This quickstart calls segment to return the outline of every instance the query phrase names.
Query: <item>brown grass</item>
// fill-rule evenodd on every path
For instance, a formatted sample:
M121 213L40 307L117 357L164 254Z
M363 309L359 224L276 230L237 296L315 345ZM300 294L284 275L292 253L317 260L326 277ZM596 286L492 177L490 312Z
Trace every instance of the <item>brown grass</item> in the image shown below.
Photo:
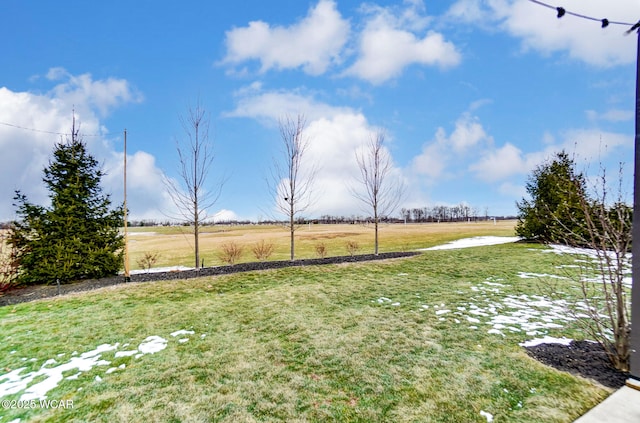
M433 246L464 237L487 235L513 236L515 221L500 221L495 224L491 222L456 223L396 224L386 224L380 226L380 252L406 251ZM257 243L264 239L274 244L274 250L269 260L286 260L289 256L289 235L288 228L277 225L245 225L241 226L215 226L202 228L200 235L200 250L206 266L223 264L217 253L224 243L233 242L250 250ZM131 228L129 238L129 250L132 265L148 252L158 252L160 257L155 266L192 265L194 260L193 245L193 236L189 227L148 227L144 228ZM311 258L316 257L315 247L321 239L332 255L345 255L345 239L357 242L360 248L358 254L373 253L373 226L343 224L335 225L313 224L299 226L296 231L296 258ZM253 255L245 255L239 262L254 261Z

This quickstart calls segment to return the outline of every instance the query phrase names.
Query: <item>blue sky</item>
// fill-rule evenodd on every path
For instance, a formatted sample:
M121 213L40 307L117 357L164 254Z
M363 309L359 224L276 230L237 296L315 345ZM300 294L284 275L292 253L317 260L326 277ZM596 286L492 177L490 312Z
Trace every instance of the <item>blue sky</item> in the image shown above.
M198 101L211 113L210 137L216 151L209 186L227 177L222 194L209 214L227 218L257 219L270 217L275 205L265 182L281 145L277 119L304 113L311 146L307 157L320 168L315 184L316 199L307 216L364 214L363 208L347 189L359 175L354 154L377 130L384 130L396 177L406 183L405 208L466 203L492 215L514 214L530 170L564 148L588 174L596 174L600 163L615 171L619 162L624 162L628 189L631 193L634 126L636 35L625 36L626 26L611 25L603 30L598 23L568 15L558 20L554 11L526 0L390 1L365 2L348 0L214 2L201 0L157 1L64 2L5 0L0 4L2 52L0 66L0 221L14 218L13 191L20 188L31 201L46 205L47 193L40 180L59 133L69 133L73 108L86 143L108 173L102 185L116 203L122 201L123 129L128 131L128 200L132 219L163 219L175 211L162 182L162 175L177 177L176 140L186 139L178 117ZM583 15L635 23L640 17L640 3L632 1L564 0L549 3Z

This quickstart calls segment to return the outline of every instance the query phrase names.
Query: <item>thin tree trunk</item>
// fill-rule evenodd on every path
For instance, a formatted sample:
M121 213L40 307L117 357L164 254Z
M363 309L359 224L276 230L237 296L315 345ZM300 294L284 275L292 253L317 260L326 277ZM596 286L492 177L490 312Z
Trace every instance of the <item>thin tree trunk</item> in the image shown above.
M290 260L293 261L294 259L294 230L295 232L294 223L294 217L293 208L292 211L290 215Z
M377 214L377 210L374 210L374 228L375 233L374 242L374 255L378 256L378 246L379 242L378 233L378 228L379 218Z

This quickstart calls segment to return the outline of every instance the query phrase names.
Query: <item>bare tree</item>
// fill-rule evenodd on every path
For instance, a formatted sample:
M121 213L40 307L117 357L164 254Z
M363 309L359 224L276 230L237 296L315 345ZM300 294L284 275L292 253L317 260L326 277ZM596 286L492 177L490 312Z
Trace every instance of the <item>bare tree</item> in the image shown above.
M207 189L206 185L214 158L213 146L209 139L209 115L199 101L195 106L189 108L186 116L181 115L179 118L188 139L176 142L176 147L179 159L178 173L179 181L164 176L164 182L170 196L178 211L177 219L193 226L195 259L195 269L200 267L199 233L201 224L206 220L208 210L215 204L219 197L224 183L223 179L216 184L213 190Z
M384 146L385 135L383 131L379 131L370 138L363 151L356 153L356 158L360 173L360 177L358 181L365 190L351 189L352 194L370 208L373 213L375 235L374 248L374 254L378 256L379 244L378 230L380 218L390 215L398 206L404 194L404 186L400 179L393 179L392 171L393 171L392 161L388 151Z
M631 266L630 256L632 239L631 225L633 209L624 202L622 175L622 165L620 165L617 194L613 202L609 199L609 191L604 169L602 171L598 185L594 189L597 198L592 199L584 195L579 198L578 205L582 211L582 219L568 225L563 223L561 219L555 218L565 231L564 242L569 245L586 247L584 260L580 260L580 271L572 277L577 280L581 290L582 301L574 305L568 304L568 311L584 328L588 334L602 346L613 365L619 370L628 371L631 352L630 336L631 330L630 290L626 283L626 278ZM562 292L550 285L551 295L561 298Z
M282 151L279 159L274 159L269 188L276 200L276 207L279 212L287 216L290 233L290 259L294 260L295 243L294 238L296 226L296 220L300 214L309 208L312 203L312 191L317 169L316 165L307 166L304 159L309 147L309 140L304 133L306 122L304 115L298 114L295 119L288 116L279 120L279 127L282 144Z

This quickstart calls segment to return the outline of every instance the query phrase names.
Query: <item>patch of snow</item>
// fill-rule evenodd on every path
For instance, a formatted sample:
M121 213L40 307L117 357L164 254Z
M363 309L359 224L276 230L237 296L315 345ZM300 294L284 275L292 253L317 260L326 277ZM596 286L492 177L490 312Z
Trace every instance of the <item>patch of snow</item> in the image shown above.
M181 343L185 343L189 341L189 339L187 338L181 338L183 339L179 339L178 342Z
M168 267L160 267L148 269L143 269L131 270L129 274L139 274L149 273L172 272L176 272L189 270L193 270L193 267L179 266L172 266Z
M22 395L19 400L24 401L46 399L46 394L57 386L63 379L63 373L75 369L82 371L88 371L95 366L106 365L110 363L100 359L102 353L116 349L117 345L104 344L91 351L86 352L77 357L73 357L68 362L49 368L44 366L55 362L55 360L47 360L39 370L35 372L31 372L25 375L19 375L25 368L19 368L7 374L0 376L0 381L7 380L0 384L0 397L15 394L24 390L25 391ZM37 378L39 379L43 377L45 378L38 383L28 386Z
M493 415L489 413L482 410L480 412L480 416L485 417L488 423L491 423L493 420Z
M445 309L441 310L437 310L435 313L436 315L440 315L445 314L451 312L451 310Z
M54 359L49 359L45 361L42 366L43 368L47 366L52 364L56 364L58 362Z
M555 275L547 274L534 273L524 272L519 272L517 276L523 279L538 278L564 279L567 279L564 277Z
M542 344L555 344L568 345L574 340L565 337L561 338L557 338L546 335L544 338L538 338L523 342L518 345L525 347L531 347L536 346Z
M140 352L137 350L131 350L129 351L119 351L115 353L115 358L126 357L132 356Z
M194 334L195 332L191 330L177 330L179 331L172 332L170 335L174 337L176 337L180 335L187 335Z
M153 335L148 337L138 346L138 350L139 350L141 354L153 354L162 350L166 348L167 344L167 340L157 335Z
M506 335L499 330L495 328L488 330L489 335L490 334L498 334L504 337Z
M520 240L522 238L516 237L509 237L487 236L481 236L477 237L460 239L446 244L418 250L421 251L444 250L454 249L458 249L482 246L496 245L515 242Z
M127 236L153 236L157 235L157 232L128 232Z

